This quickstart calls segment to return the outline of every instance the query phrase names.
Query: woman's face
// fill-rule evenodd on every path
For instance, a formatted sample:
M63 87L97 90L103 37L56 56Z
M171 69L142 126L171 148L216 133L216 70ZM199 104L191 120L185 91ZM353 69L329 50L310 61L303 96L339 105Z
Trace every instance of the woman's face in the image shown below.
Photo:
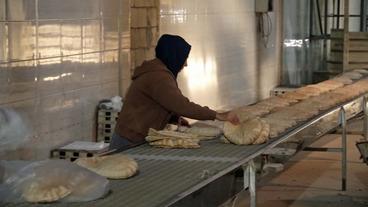
M187 60L186 60L183 66L183 68L187 66L188 64L187 65Z

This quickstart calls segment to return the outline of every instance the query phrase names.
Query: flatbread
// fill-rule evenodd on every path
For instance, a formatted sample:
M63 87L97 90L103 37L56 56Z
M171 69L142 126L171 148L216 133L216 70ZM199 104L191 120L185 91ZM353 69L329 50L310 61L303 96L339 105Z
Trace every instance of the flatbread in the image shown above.
M368 70L364 69L356 69L352 71L357 72L363 75L364 75L368 74Z
M202 123L196 123L189 127L179 127L179 130L182 132L197 135L199 140L206 140L215 138L222 134L222 130L219 128L215 126Z
M333 80L343 83L344 85L348 85L353 83L353 80L351 78L347 77L341 77L343 76L335 78Z
M286 92L286 93L279 96L280 97L284 99L296 100L298 101L302 100L307 99L310 95L303 93L301 93L296 91L292 91L290 92Z
M346 77L354 80L358 80L358 79L362 78L362 74L361 74L357 72L347 72L341 75L343 76L340 77Z
M261 120L262 125L262 129L261 132L257 138L252 144L262 144L268 141L269 137L270 129L270 125L263 120Z
M71 190L65 186L56 184L54 185L47 184L45 183L41 180L42 181L34 181L30 183L28 187L24 190L22 196L27 202L38 203L48 203L57 201L67 196L71 193Z
M198 137L198 135L186 133L176 131L164 130L157 130L150 128L148 134L148 136L164 137L169 138L176 139L174 138L191 139L197 139ZM147 140L147 138L146 137L146 140L149 141L151 140Z
M175 139L168 138L164 139L161 139L156 141L150 142L149 143L151 146L163 148L174 148L191 149L198 148L200 147L199 143L199 139Z
M321 89L316 85L307 85L309 86L302 87L296 90L299 94L300 93L307 95L309 97L313 96L317 96L321 94L324 91Z
M133 159L125 155L121 154L113 154L115 155L110 155L98 157L79 158L74 162L82 167L86 168L102 176L112 179L123 179L128 178L134 175L138 170L138 166L137 162Z
M259 136L262 130L263 125L262 124L261 120L259 118L255 118L237 125L234 125L229 122L225 122L224 127L224 134L227 139L232 143L240 145L248 145L253 143Z

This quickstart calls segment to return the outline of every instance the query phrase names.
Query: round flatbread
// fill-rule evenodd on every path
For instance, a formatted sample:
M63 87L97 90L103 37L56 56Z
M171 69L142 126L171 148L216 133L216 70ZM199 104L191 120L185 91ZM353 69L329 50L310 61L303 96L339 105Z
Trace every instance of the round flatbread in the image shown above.
M255 118L237 125L234 125L229 122L225 122L224 127L224 134L227 139L232 143L240 145L248 145L253 143L259 136L262 130L262 123L260 119L259 118Z
M261 120L262 128L262 130L260 134L257 139L252 143L254 144L262 144L268 141L270 132L270 125L263 120Z
M67 196L71 193L70 189L62 185L56 184L48 184L44 183L41 179L41 181L32 181L23 192L22 196L27 202L38 203L48 203L57 201Z
M134 175L138 171L138 166L137 162L133 159L125 155L119 154L113 154L115 155L110 155L98 157L80 158L75 161L75 163L96 173L102 176L112 179L123 179L128 178Z
M191 134L198 135L198 139L203 140L212 139L221 135L222 134L222 130L219 128L215 126L203 123L195 123L190 127L179 127L179 130L183 132Z
M200 148L199 141L199 139L173 139L168 138L164 139L161 139L156 141L150 142L149 143L151 146L163 148L167 148L186 149L191 149Z

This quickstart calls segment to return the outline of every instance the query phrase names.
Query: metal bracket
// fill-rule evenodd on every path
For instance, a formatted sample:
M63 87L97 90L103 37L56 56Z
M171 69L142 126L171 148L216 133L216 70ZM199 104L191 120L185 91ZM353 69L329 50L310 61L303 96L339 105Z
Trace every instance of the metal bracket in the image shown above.
M248 188L250 196L250 206L252 207L256 207L257 202L256 201L256 168L253 159L247 163L247 165L242 165L244 176L243 175L244 183L244 189L247 188Z
M347 152L346 147L347 149L346 131L346 113L344 108L343 105L340 109L339 120L339 124L341 124L342 132L341 137L342 135L342 155L341 164L342 186L342 191L346 191L347 172L347 163L346 165L347 159Z

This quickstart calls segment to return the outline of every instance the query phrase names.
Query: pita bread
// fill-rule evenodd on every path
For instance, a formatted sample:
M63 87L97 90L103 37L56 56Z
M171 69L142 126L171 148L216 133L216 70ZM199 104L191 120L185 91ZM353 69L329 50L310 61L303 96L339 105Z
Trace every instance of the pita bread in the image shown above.
M269 137L270 129L270 125L263 120L261 120L262 125L262 129L260 135L258 137L252 144L262 144L268 141Z
M29 184L29 185L23 192L22 196L27 202L38 203L45 203L54 202L59 200L67 196L71 193L71 190L66 187L62 185L53 185L47 184L41 181L34 181Z
M179 130L185 133L193 134L198 136L198 139L203 140L213 139L213 138L217 137L222 134L222 130L219 128L215 126L202 123L196 123L189 127L179 127Z
M164 138L166 139L161 139L156 141L150 142L149 143L151 146L163 148L176 148L191 149L198 148L200 147L199 143L199 139L178 139Z
M128 178L134 175L138 171L138 166L137 162L133 159L125 155L119 154L113 154L115 155L110 155L98 157L79 158L74 162L82 167L86 168L102 176L112 179L123 179Z
M313 96L317 96L321 94L324 91L317 86L315 85L307 85L309 86L302 87L296 90L299 94L300 93L307 95L309 97Z
M344 86L344 83L342 83L339 81L337 81L332 79L330 80L324 81L320 83L316 84L317 86L325 92L327 92L341 87Z
M269 136L272 138L277 136L288 129L296 125L297 123L295 120L288 118L289 117L282 114L281 114L279 119L278 116L279 115L270 114L274 116L268 116L264 118L261 119L265 121L265 122L269 124Z
M259 118L255 118L237 125L234 125L229 122L225 122L224 127L224 134L227 139L232 143L240 145L248 145L253 143L259 136L262 130L263 125L262 124L261 120Z
M353 71L356 72L357 72L364 75L368 74L368 70L364 69L357 69Z
M198 139L198 135L186 133L176 131L162 130L157 130L150 128L148 133L148 137L150 136L161 137L169 138L176 139L174 138L189 139ZM146 137L146 140L149 141L151 140L147 140L147 138ZM154 141L153 139L152 141Z
M360 79L362 76L363 75L357 72L348 72L343 74L341 74L343 75L339 77L346 77L351 79L356 80Z
M343 83L344 85L348 85L353 83L353 80L347 77L336 77L338 78L334 78L333 80Z
M310 95L302 93L296 91L292 91L290 92L286 92L286 93L279 96L280 97L284 99L296 100L298 101L302 100L307 99Z
M261 106L251 105L246 106L240 107L234 110L238 113L240 119L245 121L250 119L253 118L264 115L270 113L270 111L267 107Z

